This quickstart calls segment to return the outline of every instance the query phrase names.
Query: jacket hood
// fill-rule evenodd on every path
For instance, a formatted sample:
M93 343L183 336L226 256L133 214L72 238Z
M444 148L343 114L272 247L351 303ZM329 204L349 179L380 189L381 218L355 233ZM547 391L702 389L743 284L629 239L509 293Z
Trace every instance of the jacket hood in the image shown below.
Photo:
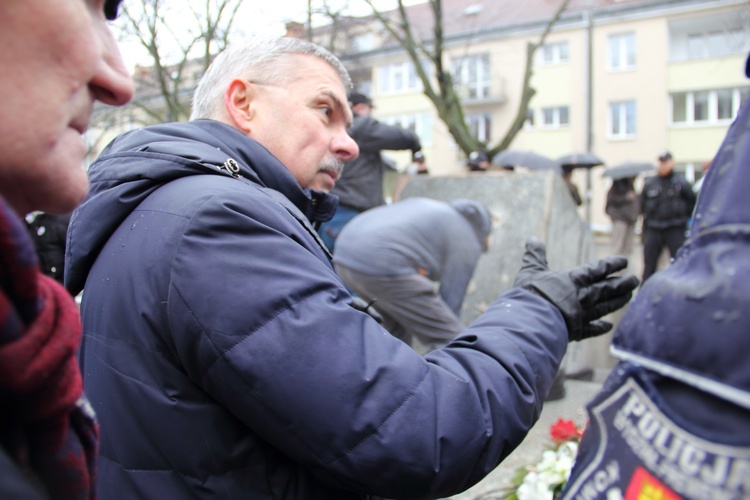
M653 275L642 287L619 325L613 344L613 354L618 358L635 362L750 409L750 364L746 361L750 348L750 205L750 107L746 102L728 132L706 176L696 207L689 237L670 267Z
M471 200L463 199L459 199L451 201L450 205L464 217L471 225L476 234L479 241L482 247L483 251L487 251L487 238L491 229L491 217L486 207L480 203Z
M89 169L90 189L86 198L72 216L67 239L65 281L69 291L75 295L82 290L88 271L111 234L138 205L162 185L179 178L194 175L218 175L244 179L279 192L290 201L312 222L329 220L335 212L339 199L334 195L302 189L287 168L262 146L239 131L225 124L210 120L197 120L189 123L174 123L152 126L125 133L113 140Z

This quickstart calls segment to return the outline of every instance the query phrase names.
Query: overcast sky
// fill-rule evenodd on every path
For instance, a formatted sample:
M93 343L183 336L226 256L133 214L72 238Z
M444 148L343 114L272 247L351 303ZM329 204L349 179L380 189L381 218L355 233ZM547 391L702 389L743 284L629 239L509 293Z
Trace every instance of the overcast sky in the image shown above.
M307 0L245 0L234 22L234 29L236 34L250 35L255 34L271 36L283 36L285 32L285 24L290 21L306 22ZM120 41L120 48L127 67L132 68L139 63L148 63L149 59L137 43ZM362 0L327 0L332 9L337 9L348 4L348 15L364 15L370 12L369 6ZM375 0L380 10L390 10L397 6L396 0ZM406 5L423 2L427 0L404 0ZM322 3L322 0L313 0L313 9ZM179 22L175 22L173 26L179 26ZM201 3L205 0L195 0Z

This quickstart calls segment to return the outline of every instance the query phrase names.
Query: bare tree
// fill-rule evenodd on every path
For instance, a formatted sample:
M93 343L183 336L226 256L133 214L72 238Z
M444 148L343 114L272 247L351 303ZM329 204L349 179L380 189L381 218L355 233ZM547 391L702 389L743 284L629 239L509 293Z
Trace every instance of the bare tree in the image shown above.
M207 68L215 55L226 47L236 13L244 0L198 0L179 2L170 2L166 0L141 0L123 4L122 24L123 36L136 40L149 55L149 59L137 68L134 78L136 86L136 96L131 105L139 108L146 120L153 123L188 120L190 112L190 97L197 81Z
M372 10L374 16L407 53L423 86L423 92L433 104L439 116L462 151L467 155L474 151L482 151L491 158L502 150L507 149L521 129L527 117L529 104L536 91L531 85L531 79L533 75L533 61L536 50L543 45L548 35L568 5L570 0L563 0L554 15L549 21L537 42L526 44L526 62L521 97L515 118L503 138L496 145L486 145L477 140L471 132L466 122L462 104L451 73L444 64L445 46L442 0L427 0L434 19L431 38L427 40L420 40L413 27L403 0L399 0L395 15L378 11L375 5L375 0L365 0ZM425 62L425 58L429 63L429 69Z

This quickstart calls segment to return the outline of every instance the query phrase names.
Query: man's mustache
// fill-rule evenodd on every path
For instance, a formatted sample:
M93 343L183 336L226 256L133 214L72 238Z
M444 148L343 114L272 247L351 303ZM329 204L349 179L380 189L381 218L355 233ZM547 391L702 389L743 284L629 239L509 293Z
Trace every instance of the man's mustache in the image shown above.
M319 170L325 172L332 172L336 174L337 178L340 178L344 168L344 162L332 156L323 159L320 164Z

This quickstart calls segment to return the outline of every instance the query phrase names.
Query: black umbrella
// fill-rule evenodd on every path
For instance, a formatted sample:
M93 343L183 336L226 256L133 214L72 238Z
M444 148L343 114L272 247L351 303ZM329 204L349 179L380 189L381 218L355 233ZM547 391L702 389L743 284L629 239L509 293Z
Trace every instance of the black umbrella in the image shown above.
M516 150L504 150L493 158L492 163L505 167L524 167L535 170L550 169L560 171L560 167L558 163L547 157L532 151Z
M581 152L577 153L572 153L558 158L558 162L563 169L567 169L584 168L588 169L605 164L602 160L594 154L586 152Z
M637 176L638 174L650 171L655 169L655 165L648 162L628 161L606 169L601 176L610 177L614 180L624 178Z

